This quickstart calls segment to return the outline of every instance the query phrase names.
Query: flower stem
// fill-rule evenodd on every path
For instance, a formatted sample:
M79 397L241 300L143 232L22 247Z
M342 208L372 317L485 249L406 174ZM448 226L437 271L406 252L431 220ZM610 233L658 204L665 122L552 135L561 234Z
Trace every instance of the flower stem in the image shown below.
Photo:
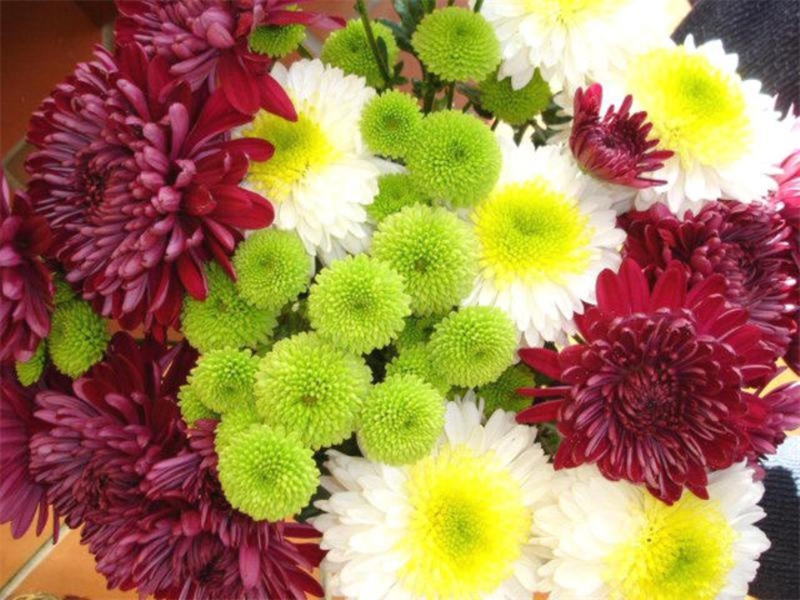
M448 86L446 100L448 109L452 109L454 99L455 85L455 81Z
M479 13L482 7L483 1L484 0L476 0L475 6L474 7L474 11L475 13Z
M391 87L391 76L389 72L389 68L379 50L367 11L366 5L364 0L357 0L356 4L359 15L364 26L367 37L371 50L379 68L382 77L387 87Z

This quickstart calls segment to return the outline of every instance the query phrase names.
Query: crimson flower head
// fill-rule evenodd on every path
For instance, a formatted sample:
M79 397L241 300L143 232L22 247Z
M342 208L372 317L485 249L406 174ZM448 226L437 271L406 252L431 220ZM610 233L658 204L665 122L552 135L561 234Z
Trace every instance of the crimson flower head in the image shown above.
M519 351L523 361L564 386L525 391L530 395L562 398L535 405L519 413L519 422L539 422L555 418L563 438L555 457L556 469L594 463L607 478L645 484L651 493L669 504L677 501L685 488L706 499L707 470L726 468L742 457L743 419L748 409L741 389L773 370L771 358L759 344L761 330L748 322L747 310L729 305L724 298L725 285L722 276L711 276L689 290L686 271L679 265L669 266L651 288L641 268L631 259L624 261L618 275L607 269L597 278L597 305L575 319L582 342L562 350L528 349Z
M158 332L177 322L184 293L203 300L208 292L203 263L215 259L233 276L230 258L243 228L256 229L270 225L274 210L266 199L239 186L251 160L267 160L273 151L268 143L253 139L230 140L229 131L251 118L233 108L220 89L211 94L204 88L193 93L185 82L174 86L164 57L149 58L135 43L119 49L116 58L99 49L95 61L78 65L75 73L59 86L32 117L28 138L38 149L25 164L31 176L29 192L34 209L48 221L55 237L49 253L62 264L68 278L100 314L117 320L127 329L143 325Z
M0 289L0 362L8 360L27 361L32 357L41 339L47 336L50 330L50 315L54 290L51 276L41 258L51 243L51 234L46 220L34 213L27 197L19 193L12 199L4 173L0 172L0 267L2 275Z
M653 125L646 121L647 112L638 112L631 115L632 97L627 95L617 111L614 106L609 107L604 117L600 116L602 101L602 85L595 83L585 90L578 89L574 98L574 115L569 144L572 153L582 168L596 178L614 184L640 189L662 184L666 181L643 177L643 174L661 169L664 161L673 155L673 151L653 149L659 144L657 139L647 139Z

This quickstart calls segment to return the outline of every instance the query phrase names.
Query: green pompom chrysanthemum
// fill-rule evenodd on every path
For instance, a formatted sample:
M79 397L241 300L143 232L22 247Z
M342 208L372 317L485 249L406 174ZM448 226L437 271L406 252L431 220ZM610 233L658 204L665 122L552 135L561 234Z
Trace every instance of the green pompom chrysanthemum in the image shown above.
M414 462L429 454L443 429L445 409L443 397L430 385L417 376L405 374L388 377L384 382L373 387L362 409L357 436L359 447L370 460L393 465L399 465Z
M62 304L78 297L77 295L63 277L63 276L56 274L53 278L55 291L54 292L53 301L55 305Z
M431 352L427 345L421 343L404 347L394 359L386 365L386 377L408 374L417 376L432 386L444 396L449 391L450 387L441 377L434 367Z
M389 91L372 99L365 107L362 113L360 128L364 141L372 152L392 158L403 158L416 140L417 132L423 120L422 114L414 97L398 91Z
M48 351L53 362L57 369L69 377L76 378L84 373L102 358L111 337L104 319L94 311L88 302L76 299L57 305L52 317L50 335L48 339Z
M538 68L529 83L519 90L513 90L510 76L499 81L497 71L481 83L479 87L482 106L493 113L498 118L512 125L521 125L529 121L536 115L548 107L550 101L551 93L548 85L542 78Z
M365 78L369 86L379 89L385 86L385 82L371 49L363 22L359 18L348 21L345 28L331 33L322 48L320 57L323 62L342 69L345 73L357 75ZM399 53L399 49L390 28L382 23L371 21L371 27L376 40L381 40L385 45L387 52L387 62L390 70L397 60Z
M397 213L404 207L418 204L429 205L430 201L415 185L410 175L406 173L383 174L378 180L379 192L371 204L367 206L367 211L370 217L378 224L390 215Z
M277 311L287 302L297 297L308 285L313 267L313 261L306 251L298 235L293 232L274 229L266 229L254 233L237 247L233 260L238 276L236 286L241 296L249 303L259 308Z
M197 420L209 419L218 420L220 415L206 406L201 400L197 392L197 387L187 384L181 387L178 394L178 402L184 422L192 428Z
M23 386L28 386L38 381L43 373L46 361L46 353L45 351L46 341L42 340L38 345L34 354L28 361L22 362L16 362L15 367L16 374L19 381Z
M319 472L313 459L312 452L296 438L279 429L274 429L265 425L253 425L239 435L220 446L218 466L219 480L226 497L232 506L257 520L276 521L293 516L307 504L316 490L319 482Z
M532 371L522 365L515 365L505 370L497 380L481 387L476 390L476 395L484 399L485 403L485 414L488 416L499 409L511 412L518 412L531 405L531 399L517 393L517 388L530 387L534 384Z
M433 332L435 327L441 319L441 317L435 316L430 316L426 317L410 317L406 319L404 328L395 341L395 347L401 352L407 348L428 342Z
M276 323L275 311L257 308L246 301L238 294L235 284L218 264L212 263L207 270L209 292L205 302L187 296L184 302L181 320L183 333L191 345L203 352L221 348L255 347L257 344L265 342Z
M218 452L221 447L236 439L253 425L263 424L263 420L256 410L254 403L250 403L228 411L221 415L215 431L215 446Z
M309 295L309 314L311 325L323 337L339 347L358 353L363 353L387 345L404 327L404 318L410 314L410 298L404 289L402 277L387 264L371 259L363 254L337 261L319 273Z
M267 424L283 427L297 435L303 444L316 448L341 442L353 431L357 414L371 383L371 372L360 357L329 345L315 333L301 333L293 337L276 343L272 351L261 360L256 383L256 409Z
M500 44L491 25L479 14L466 8L456 7L448 7L431 12L422 20L412 37L412 46L429 71L446 81L483 80L501 61L501 51Z
M420 127L417 144L412 147L407 156L407 165L415 182L424 192L432 197L451 202L454 206L463 207L472 206L488 195L499 178L502 160L500 147L492 132L487 125L475 117L458 111L445 110L427 116Z
M306 31L304 26L299 24L289 25L264 25L256 27L248 39L249 48L256 53L282 59L296 50L306 37Z
M253 356L250 350L240 350L231 348L213 350L202 355L187 379L201 402L210 409L218 413L222 413L253 402L253 393L258 365L258 359Z
M372 248L373 257L390 265L403 277L405 288L412 300L411 307L414 314L423 315L447 312L469 292L478 270L477 240L470 226L447 209L417 205L408 207L384 220L373 237Z
M517 344L517 331L507 314L499 308L484 306L473 306L464 308L450 315L438 324L429 344L435 367L449 384L454 386L473 387L483 385L496 379L513 363Z

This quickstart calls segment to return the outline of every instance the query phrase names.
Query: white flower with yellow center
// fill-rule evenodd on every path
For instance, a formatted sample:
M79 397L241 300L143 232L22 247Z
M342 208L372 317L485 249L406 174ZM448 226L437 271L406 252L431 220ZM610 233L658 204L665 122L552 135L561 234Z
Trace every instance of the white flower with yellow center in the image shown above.
M762 198L777 185L773 177L779 171L775 166L788 150L786 130L779 121L780 114L774 110L774 99L760 92L761 84L756 80L742 80L736 71L739 58L734 54L725 54L721 41L717 40L696 47L690 35L683 46L672 46L651 51L634 58L622 80L625 93L633 94L634 110L644 110L653 126L651 136L660 140L659 147L675 152L654 175L666 181L664 185L640 191L637 201L638 208L645 208L658 201L666 201L672 211L682 217L686 210L699 211L704 203L722 198L750 202Z
M311 255L318 256L326 265L348 254L363 252L368 247L371 233L365 207L371 203L378 192L378 176L393 169L390 164L370 154L362 141L359 124L363 107L376 93L366 85L364 79L325 65L319 60L300 60L287 69L277 62L271 74L287 91L298 114L298 121L291 122L263 110L257 114L252 123L239 129L237 135L266 139L276 148L273 157L266 162L252 162L245 180L246 186L270 199L275 206L275 224L279 229L296 230Z
M536 429L516 424L513 413L497 411L483 425L481 410L472 399L447 404L445 430L432 454L409 466L393 467L330 451L327 467L331 475L323 478L323 485L332 493L329 499L316 503L325 513L312 521L323 534L321 547L329 552L320 567L327 595L364 599L472 599L483 598L516 600L530 597L537 586L536 570L542 565L542 551L531 534L532 520L554 474L540 446L534 442Z
M743 463L709 474L709 500L702 500L687 491L674 505L668 505L650 495L645 488L620 481L606 480L593 465L559 472L553 490L554 503L536 512L534 529L553 550L554 558L539 570L550 590L550 600L646 598L650 600L671 600L679 598L732 600L744 598L758 567L758 556L770 546L766 536L753 524L766 515L757 504L763 493L763 486L752 479L752 471Z
M665 0L488 0L482 3L481 13L494 28L502 47L502 60L499 78L511 77L513 89L520 89L529 83L537 67L553 91L567 90L570 95L580 86L592 81L603 81L608 72L623 69L631 55L668 42L671 22ZM470 0L470 6L474 8L477 0Z
M616 216L601 188L593 179L580 173L575 164L558 146L546 146L536 149L529 140L516 147L507 129L500 127L498 136L503 154L503 165L499 181L490 195L474 209L472 218L479 243L480 272L471 293L464 301L465 305L498 306L510 316L528 346L541 346L546 340L563 344L574 330L573 315L582 312L584 302L594 303L597 276L606 268L616 270L621 262L619 248L625 237L624 232L616 228Z

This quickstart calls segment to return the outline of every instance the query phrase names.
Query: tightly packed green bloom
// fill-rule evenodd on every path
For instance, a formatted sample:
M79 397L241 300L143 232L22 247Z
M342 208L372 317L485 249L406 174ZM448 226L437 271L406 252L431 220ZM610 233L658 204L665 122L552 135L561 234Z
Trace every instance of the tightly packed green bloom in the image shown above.
M253 425L263 424L263 420L256 410L254 403L248 403L225 412L220 416L218 424L215 431L215 446L218 452L221 447L236 439Z
M313 333L302 333L281 341L260 362L255 391L257 411L267 424L283 427L299 437L303 444L315 448L340 442L352 433L358 412L371 382L371 372L360 357L332 346Z
M357 436L359 446L368 459L392 465L398 465L412 463L429 454L443 429L445 409L443 397L430 385L415 375L404 374L387 377L384 382L373 387L362 409Z
M522 364L507 368L498 379L477 389L475 394L485 400L485 413L487 417L499 409L511 412L518 412L531 405L531 399L517 393L517 389L534 385L533 373Z
M429 71L446 81L481 80L500 64L501 56L500 44L491 25L479 14L466 8L448 7L433 11L422 20L412 37L412 46Z
M200 301L187 296L184 302L181 320L183 333L191 345L203 352L226 347L238 348L244 346L254 348L257 344L265 342L276 323L275 311L257 308L246 301L238 294L235 284L218 264L212 262L207 269L209 292L205 301Z
M538 68L527 85L517 91L512 88L510 76L498 81L498 75L496 71L479 85L481 103L484 108L490 111L498 118L512 125L523 125L549 106L551 92L548 85L542 78Z
M337 261L319 273L309 295L309 315L312 327L323 337L336 346L358 353L363 353L387 345L404 327L404 318L410 314L410 296L405 292L402 277L387 264L369 258L363 254Z
M277 310L304 291L308 285L313 267L313 261L306 251L297 233L270 228L258 231L238 245L233 258L238 277L236 285L241 297L254 306L264 309Z
M251 51L276 58L283 58L296 50L306 37L306 31L304 26L299 24L289 25L265 25L259 26L249 35L248 42Z
M386 365L386 377L407 374L417 376L432 386L443 396L449 391L450 387L441 377L434 367L431 353L429 348L426 344L421 343L404 347L392 361Z
M405 319L405 326L402 332L398 336L394 344L397 349L401 352L405 349L420 344L424 344L428 342L437 324L441 321L441 317L437 316L429 316L427 317L409 317Z
M310 451L298 439L284 431L260 424L253 425L219 447L219 460L218 464L219 480L226 497L232 506L258 520L276 521L293 516L309 502L319 483L319 473Z
M220 415L206 406L201 400L197 392L197 387L192 385L186 384L181 387L178 394L178 402L184 422L192 428L197 420L209 419L218 420Z
M438 324L429 344L435 367L450 385L472 387L483 385L495 380L513 363L517 342L517 333L513 323L504 311L496 307L480 306L470 306L453 313Z
M467 295L478 272L478 242L470 226L446 208L415 205L406 208L384 220L373 237L372 248L373 257L390 265L403 277L405 288L411 297L411 307L414 314L423 315L447 312Z
M415 185L410 175L406 173L383 174L379 179L379 192L371 204L367 206L368 215L378 224L390 215L400 211L404 207L416 204L430 205L430 201Z
M55 290L53 298L53 301L55 305L65 303L78 297L71 287L60 274L55 274L53 279Z
M46 344L46 340L41 340L37 347L33 356L27 362L16 362L15 367L16 374L19 381L23 386L27 386L31 385L39 380L43 372L46 361L46 354L45 350Z
M424 192L432 197L451 202L454 206L467 207L474 205L488 195L499 178L502 160L499 144L487 125L475 117L458 111L445 110L428 115L423 121L417 140L408 153L407 165L415 182Z
M385 82L371 49L363 22L359 18L348 21L346 28L330 33L322 49L320 57L323 62L342 69L345 73L357 75L365 78L369 86L379 89L385 86ZM390 28L382 23L371 21L371 27L376 40L382 40L386 47L389 70L391 71L399 56L399 49Z
M103 357L110 337L105 320L92 310L91 304L82 300L75 299L56 306L51 322L51 332L48 338L48 349L51 359L58 370L69 377L76 378L83 374Z
M423 120L422 114L414 97L398 91L389 91L372 99L365 107L362 113L360 128L364 140L371 152L393 158L403 158L416 140L417 132Z
M222 413L253 402L253 392L258 364L258 359L253 356L251 351L232 348L225 348L211 351L201 356L188 378L190 386L196 390L195 394L203 404L213 411Z

